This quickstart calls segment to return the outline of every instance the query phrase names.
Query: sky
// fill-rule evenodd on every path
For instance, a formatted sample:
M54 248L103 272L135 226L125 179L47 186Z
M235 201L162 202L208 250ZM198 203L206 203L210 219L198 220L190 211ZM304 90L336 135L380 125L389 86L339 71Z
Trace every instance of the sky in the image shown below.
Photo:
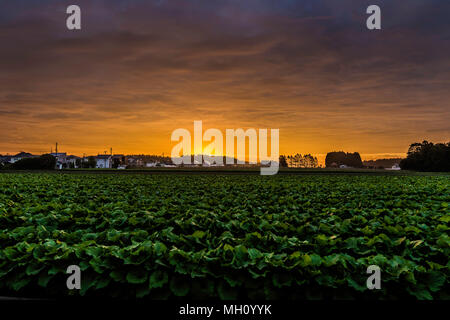
M403 156L411 143L421 141L445 142L450 140L450 0L369 0L157 0L153 1L85 0L0 0L0 154L24 152L48 153L57 141L61 151L77 155L102 153L112 148L116 154L169 154L175 143L169 139L176 128L185 128L193 132L193 120L203 120L203 129L272 128L280 129L280 154L310 153L322 158L329 151L359 152L364 159ZM72 31L66 29L66 8L73 3L79 5L82 13L82 30ZM381 7L382 31L366 29L366 8L373 3Z

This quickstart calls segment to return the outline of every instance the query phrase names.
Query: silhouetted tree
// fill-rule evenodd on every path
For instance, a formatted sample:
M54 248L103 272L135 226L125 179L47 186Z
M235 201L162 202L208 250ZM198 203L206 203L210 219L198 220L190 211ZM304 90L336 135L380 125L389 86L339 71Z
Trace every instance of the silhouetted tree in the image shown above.
M326 157L325 162L326 167L332 167L333 163L334 163L339 166L344 165L358 168L363 167L363 164L359 153L358 152L352 153L346 153L342 151L338 151L340 152L329 152Z
M45 155L41 155L38 159L40 160L40 164L42 169L51 170L55 168L56 164L56 158L53 156L49 154L43 154Z
M408 170L438 172L450 172L450 142L445 144L443 143L434 144L424 140L422 143L415 143L411 144L408 150L407 157L400 162L401 169Z
M302 159L302 155L297 153L294 157L294 161L293 159L294 165L296 167L301 167L303 158Z
M94 156L89 156L88 159L87 164L88 168L95 168L97 163L96 164L96 160Z
M12 169L21 170L51 170L55 169L56 162L56 158L54 156L47 154L46 154L39 157L27 158L22 159L16 162L12 165Z
M286 159L287 158L283 155L280 155L279 160L279 166L282 167L287 167L288 165Z
M293 167L293 156L289 155L288 158L289 167Z
M118 166L121 165L121 159L117 158L116 158L113 159L112 168L118 169L116 168L120 167Z
M297 153L297 154L293 155L283 156L286 163L286 166L292 167L305 168L314 168L318 167L318 162L317 158L309 154L302 156L303 155ZM281 162L281 158L280 156L280 160ZM280 161L280 165L281 167L281 163Z
M318 167L318 162L317 158L312 156L313 155L308 154L306 155L304 155L303 159L304 167L307 168L314 168Z

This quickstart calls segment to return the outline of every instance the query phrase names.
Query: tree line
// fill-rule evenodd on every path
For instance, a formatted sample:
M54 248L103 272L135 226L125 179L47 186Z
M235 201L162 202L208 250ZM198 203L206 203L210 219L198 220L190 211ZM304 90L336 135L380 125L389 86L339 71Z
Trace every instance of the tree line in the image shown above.
M421 143L414 143L410 145L406 158L400 161L400 169L405 170L439 172L450 172L450 142L433 144L432 142L424 141ZM23 170L51 170L55 168L56 164L56 158L48 153L39 157L29 158L25 158L11 164L0 164L0 168L4 169ZM364 167L359 152L349 153L341 151L327 153L325 161L325 167L337 167L344 165L349 167L360 168ZM317 158L309 154L302 155L298 153L294 155L280 155L279 162L280 167L309 168L315 168L319 167ZM96 163L94 157L88 157L86 161L82 163L81 167L94 168ZM162 157L158 160L163 161L169 159L166 157Z
M56 158L49 154L45 154L38 157L29 158L25 158L18 161L14 163L3 164L1 168L3 169L22 170L53 170L56 165Z
M318 166L318 162L317 157L312 156L311 154L307 154L303 155L296 153L298 154L285 156L286 155L282 155L281 154L279 163L280 167L286 167L307 168L317 168Z
M421 143L415 143L411 144L408 150L407 157L400 162L400 166L402 170L426 171L431 172L450 172L450 142L433 144L432 142L424 141Z

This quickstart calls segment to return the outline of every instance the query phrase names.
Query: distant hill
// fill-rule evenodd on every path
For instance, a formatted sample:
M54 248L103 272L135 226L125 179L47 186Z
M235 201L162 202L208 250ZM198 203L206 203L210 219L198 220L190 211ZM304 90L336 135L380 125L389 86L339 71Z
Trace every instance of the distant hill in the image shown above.
M391 158L389 159L379 159L375 160L363 161L363 165L366 167L372 167L376 168L381 167L386 168L390 168L395 164L399 164L402 159L403 158Z

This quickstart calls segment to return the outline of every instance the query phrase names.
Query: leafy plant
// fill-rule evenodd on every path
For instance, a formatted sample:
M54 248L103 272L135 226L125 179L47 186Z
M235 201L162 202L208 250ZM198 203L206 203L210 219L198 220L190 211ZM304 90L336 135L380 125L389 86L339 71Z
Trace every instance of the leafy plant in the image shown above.
M264 177L252 175L139 175L6 173L0 175L0 294L47 297L77 295L151 298L160 299L175 297L232 299L240 298L269 299L285 299L350 298L359 299L382 298L449 299L450 242L449 233L449 176L286 176ZM82 271L82 291L72 291L66 288L66 267L73 264L79 265ZM377 264L382 270L382 290L366 289L367 266Z

